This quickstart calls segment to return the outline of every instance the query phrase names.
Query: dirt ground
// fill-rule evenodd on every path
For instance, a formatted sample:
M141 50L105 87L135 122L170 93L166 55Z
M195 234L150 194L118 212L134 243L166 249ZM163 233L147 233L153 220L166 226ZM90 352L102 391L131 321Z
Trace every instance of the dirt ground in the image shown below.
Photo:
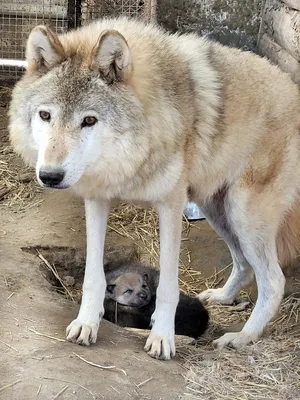
M0 94L0 294L0 349L1 353L0 372L0 400L51 399L164 399L246 400L251 399L300 399L300 333L299 310L300 268L289 272L286 297L277 320L268 328L264 340L240 352L228 349L220 352L212 348L211 340L225 331L240 329L251 311L256 295L255 284L240 295L250 303L247 307L236 305L231 307L211 306L211 327L202 340L193 343L178 337L177 355L172 361L164 362L152 359L143 351L145 336L103 321L100 329L97 343L88 349L65 342L65 328L78 312L85 256L85 232L83 203L69 191L57 192L39 190L34 180L34 172L24 167L20 159L13 154L8 142L6 113L10 90L4 88ZM189 293L196 293L205 287L222 285L229 271L231 259L225 244L211 229L205 220L191 225L185 223L182 242L180 286ZM134 233L126 235L124 230L130 230L136 209L123 207L113 210L106 241L106 260L126 256L137 256L143 261L157 261L157 242L149 253L150 240L146 234L137 241ZM64 290L47 266L38 256L39 254L53 266L66 286ZM141 220L151 224L153 217L138 210Z

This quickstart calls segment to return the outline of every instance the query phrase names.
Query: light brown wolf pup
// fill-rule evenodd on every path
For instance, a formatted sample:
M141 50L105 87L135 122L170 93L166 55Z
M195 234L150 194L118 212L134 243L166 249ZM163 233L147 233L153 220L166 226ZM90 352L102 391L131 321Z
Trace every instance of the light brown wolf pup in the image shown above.
M240 289L255 277L258 285L258 301L242 332L225 334L215 342L220 347L228 345L239 347L257 339L277 311L283 295L285 280L281 267L293 259L299 243L300 183L300 99L298 88L289 77L267 61L253 54L211 43L195 35L169 35L157 27L122 18L98 21L74 31L57 36L45 26L36 27L30 34L27 45L28 70L14 89L10 112L10 136L13 147L28 164L35 166L38 181L42 186L60 189L71 187L85 200L87 235L87 259L82 301L78 316L67 328L67 340L87 345L96 341L99 324L104 312L103 305L106 284L103 269L103 250L110 199L147 202L157 209L160 220L160 280L157 291L156 309L152 317L153 327L145 347L151 356L166 359L175 354L174 333L174 318L179 295L178 278L178 262L181 237L182 212L188 199L199 205L212 225L228 244L233 260L232 272L224 288L207 290L199 298L226 304L231 303Z

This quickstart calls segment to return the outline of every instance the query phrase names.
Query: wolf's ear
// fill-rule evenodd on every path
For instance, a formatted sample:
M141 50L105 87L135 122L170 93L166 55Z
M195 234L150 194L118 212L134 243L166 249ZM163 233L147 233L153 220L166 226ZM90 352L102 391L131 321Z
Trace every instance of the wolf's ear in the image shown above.
M125 39L117 30L105 30L100 36L92 51L91 58L91 67L94 69L98 69L105 80L110 84L116 82L122 82L126 80L131 70L131 56L129 48Z
M115 284L111 284L106 286L108 287L106 288L109 293L113 294L114 290L116 286Z
M65 60L65 53L62 45L55 33L45 26L38 26L33 29L29 36L27 43L26 54L26 58L28 62L28 69L35 70L41 70L45 71L49 70L60 63Z

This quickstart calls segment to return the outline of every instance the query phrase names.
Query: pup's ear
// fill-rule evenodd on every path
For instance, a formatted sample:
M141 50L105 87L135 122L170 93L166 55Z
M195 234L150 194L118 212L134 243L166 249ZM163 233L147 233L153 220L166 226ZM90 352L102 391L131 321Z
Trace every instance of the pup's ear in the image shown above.
M101 34L97 42L92 51L91 58L91 68L99 70L103 78L110 84L116 82L124 82L130 74L131 68L131 56L129 48L125 39L117 30L104 30Z
M26 54L26 58L28 62L28 69L35 70L40 70L47 71L59 64L65 60L65 53L62 45L55 33L51 31L48 27L40 25L33 29L29 36L27 43Z
M108 287L106 288L109 293L113 294L114 290L116 286L115 284L111 284L106 286Z

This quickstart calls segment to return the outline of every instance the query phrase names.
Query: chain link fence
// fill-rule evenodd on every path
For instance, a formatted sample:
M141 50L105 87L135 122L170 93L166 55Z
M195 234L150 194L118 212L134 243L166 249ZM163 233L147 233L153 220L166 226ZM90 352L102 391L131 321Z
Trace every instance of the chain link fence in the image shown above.
M25 48L27 39L30 32L34 27L40 24L46 24L58 33L84 25L94 19L109 16L114 16L125 15L132 18L140 18L148 21L152 21L156 19L156 0L41 0L0 0L0 81L15 81L24 71Z

